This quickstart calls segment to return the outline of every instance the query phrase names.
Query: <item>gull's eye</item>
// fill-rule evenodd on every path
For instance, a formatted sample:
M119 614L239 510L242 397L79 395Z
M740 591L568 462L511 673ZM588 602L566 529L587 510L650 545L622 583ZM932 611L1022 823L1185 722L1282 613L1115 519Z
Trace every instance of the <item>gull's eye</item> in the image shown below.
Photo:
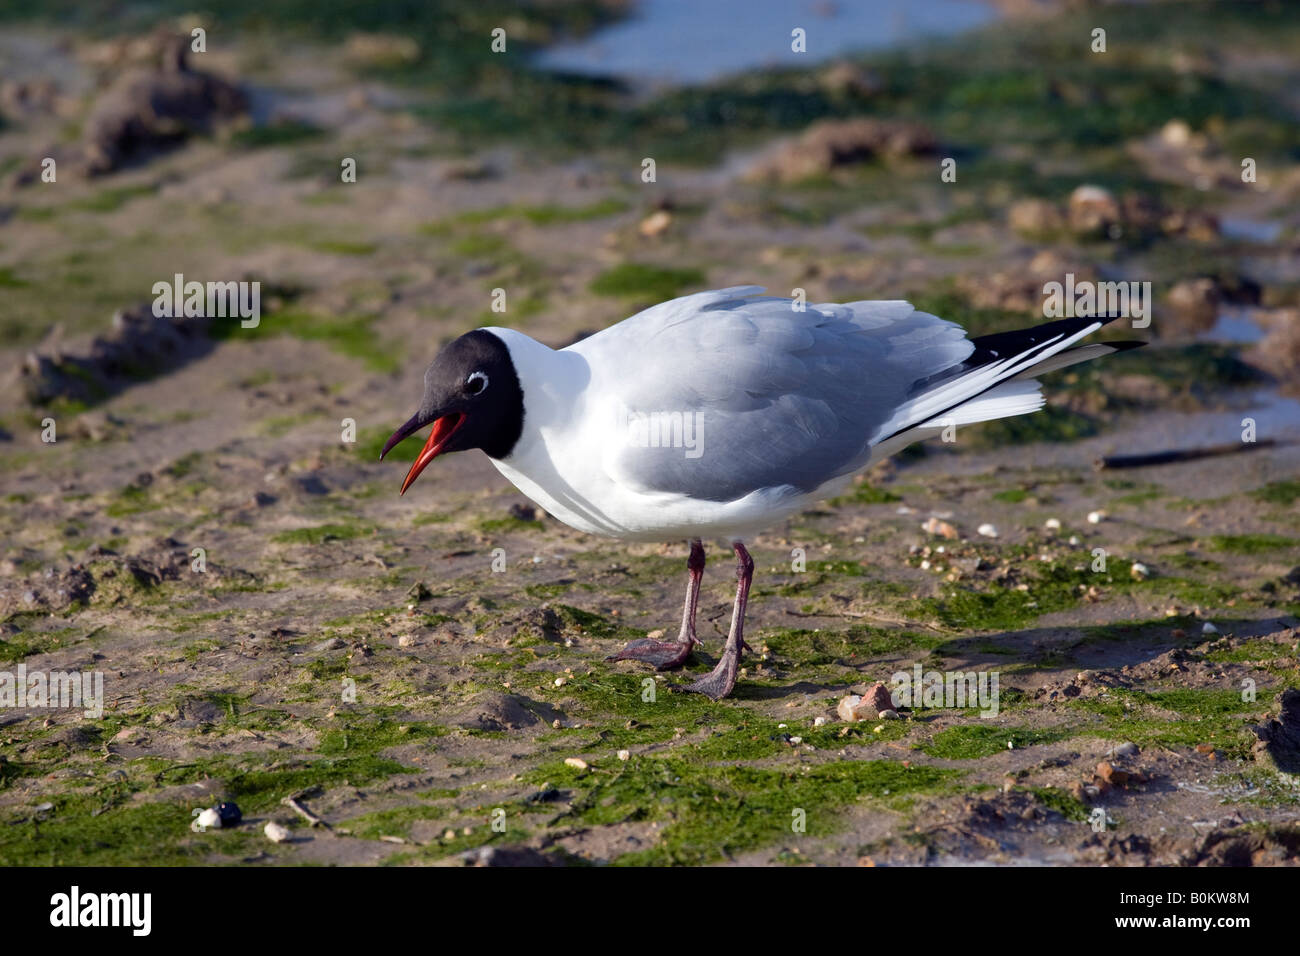
M482 393L487 387L489 383L488 376L481 371L475 371L468 376L465 382L465 387L467 392L472 395L476 395Z

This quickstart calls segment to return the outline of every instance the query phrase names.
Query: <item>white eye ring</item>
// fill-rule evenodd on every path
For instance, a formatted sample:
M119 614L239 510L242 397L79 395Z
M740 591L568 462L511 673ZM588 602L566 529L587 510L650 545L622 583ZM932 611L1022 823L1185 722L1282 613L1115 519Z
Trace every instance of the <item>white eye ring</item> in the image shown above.
M482 393L488 387L489 379L487 375L481 371L475 371L468 376L465 383L467 390L476 395ZM474 387L476 383L482 383L476 388Z

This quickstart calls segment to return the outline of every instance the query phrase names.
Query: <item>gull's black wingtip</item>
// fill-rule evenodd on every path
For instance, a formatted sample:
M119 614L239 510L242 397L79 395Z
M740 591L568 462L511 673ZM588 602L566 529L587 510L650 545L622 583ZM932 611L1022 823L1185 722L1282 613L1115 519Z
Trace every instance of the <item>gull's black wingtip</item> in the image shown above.
M1118 352L1127 351L1145 346L1149 344L1147 341L1135 340L1124 340L1122 341L1108 341L1097 343Z

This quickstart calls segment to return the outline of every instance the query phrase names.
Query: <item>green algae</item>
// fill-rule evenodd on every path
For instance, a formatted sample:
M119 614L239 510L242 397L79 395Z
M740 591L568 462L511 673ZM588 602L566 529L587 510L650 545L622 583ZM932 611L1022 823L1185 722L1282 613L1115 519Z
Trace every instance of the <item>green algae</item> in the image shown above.
M959 760L982 758L1010 749L1024 749L1028 747L1057 742L1073 735L1073 730L1064 728L1053 728L1041 729L994 726L986 723L976 723L946 728L934 734L928 743L919 745L920 750L930 756L942 759Z
M659 823L657 845L623 855L612 861L617 865L694 865L728 859L736 854L810 836L822 836L836 832L845 825L843 809L867 798L879 801L941 790L955 778L952 771L879 760L833 762L811 767L776 769L732 765L702 768L671 756L632 759L615 771L581 772L560 762L543 765L528 774L529 781L574 789L574 800L562 820L569 825L608 826L634 822Z
M331 541L346 541L371 534L374 530L367 526L356 524L339 524L335 523L289 530L277 533L270 539L276 543L320 545Z
M702 285L706 278L700 269L665 267L633 262L623 262L601 273L590 283L589 290L600 295L658 301L674 298L688 287Z

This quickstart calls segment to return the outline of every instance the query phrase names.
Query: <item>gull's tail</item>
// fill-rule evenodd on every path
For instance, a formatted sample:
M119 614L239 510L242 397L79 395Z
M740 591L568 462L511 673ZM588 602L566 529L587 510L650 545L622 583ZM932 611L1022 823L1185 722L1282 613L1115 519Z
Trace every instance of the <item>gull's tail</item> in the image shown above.
M1045 404L1036 376L1115 352L1130 350L1147 344L1141 341L1121 341L1074 346L1078 341L1120 316L1113 315L1057 320L1026 329L972 338L973 350L964 362L914 383L909 400L894 418L903 424L876 442L876 459L892 453L907 444L938 434L948 427L998 419L1036 411Z

